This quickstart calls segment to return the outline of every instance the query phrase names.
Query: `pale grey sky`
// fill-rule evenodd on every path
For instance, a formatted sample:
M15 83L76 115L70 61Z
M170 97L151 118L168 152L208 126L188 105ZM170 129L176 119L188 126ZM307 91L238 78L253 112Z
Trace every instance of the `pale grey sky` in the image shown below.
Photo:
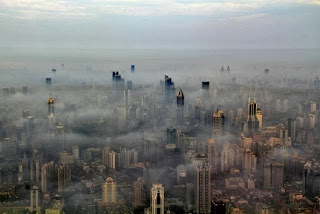
M214 49L233 48L320 48L320 0L150 0L146 1L138 0L14 0L0 0L0 46L8 48L21 47L62 48L66 47L79 48L208 48Z

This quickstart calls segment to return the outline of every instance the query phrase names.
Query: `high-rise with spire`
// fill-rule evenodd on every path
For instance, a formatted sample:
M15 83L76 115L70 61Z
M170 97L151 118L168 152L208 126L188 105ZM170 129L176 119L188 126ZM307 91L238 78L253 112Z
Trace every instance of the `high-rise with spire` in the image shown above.
M181 87L177 94L177 122L179 126L182 126L183 125L184 113L184 95L181 89Z

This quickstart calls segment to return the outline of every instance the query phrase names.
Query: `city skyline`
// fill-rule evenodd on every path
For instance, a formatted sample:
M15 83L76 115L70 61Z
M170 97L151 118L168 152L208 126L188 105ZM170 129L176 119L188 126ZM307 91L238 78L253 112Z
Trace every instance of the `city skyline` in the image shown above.
M151 0L84 0L74 1L22 0L16 1L0 0L0 213L45 214L114 214L237 214L254 213L283 214L320 213L320 29L317 22L320 18L320 0Z

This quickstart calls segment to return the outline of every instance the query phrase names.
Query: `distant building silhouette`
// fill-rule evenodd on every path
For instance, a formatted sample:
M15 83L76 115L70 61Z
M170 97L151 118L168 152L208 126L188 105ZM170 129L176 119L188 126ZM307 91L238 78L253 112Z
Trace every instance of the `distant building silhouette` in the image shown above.
M177 94L177 124L180 126L182 126L184 121L184 95L181 89L181 87Z
M203 82L202 83L202 89L205 90L209 90L210 82L209 81L205 81Z
M174 98L175 92L175 88L174 83L171 78L168 77L168 75L165 75L164 87L165 89L165 100L167 104L173 103L172 102Z
M47 88L51 86L51 78L47 77L46 80L46 86Z

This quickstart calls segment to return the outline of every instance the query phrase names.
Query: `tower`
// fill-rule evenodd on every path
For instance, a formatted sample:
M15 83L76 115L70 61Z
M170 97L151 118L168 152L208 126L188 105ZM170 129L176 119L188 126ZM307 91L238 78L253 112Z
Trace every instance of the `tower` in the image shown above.
M102 199L103 203L115 203L116 201L116 185L112 178L110 177L108 177L103 185L102 189Z
M44 164L41 168L41 189L42 193L44 193L48 191L48 164Z
M174 83L171 78L170 79L168 75L165 75L165 79L164 83L165 89L165 100L166 104L170 104L171 103L172 105L173 98L174 100L175 88Z
M161 185L163 184L153 184L151 191L151 210L152 210L151 214L164 214L164 187Z
M210 213L211 197L210 198L211 193L210 188L210 168L208 164L207 163L203 163L199 165L198 164L196 175L196 213L199 214L206 214Z
M50 97L48 101L48 112L49 116L50 114L54 114L54 101L52 97L51 98L51 94L50 93Z
M138 177L137 182L136 180L133 184L134 194L133 202L133 206L138 207L138 206L142 206L144 205L144 201L143 186L142 178L140 177Z
M58 190L58 192L62 192L64 188L70 184L71 182L71 169L69 165L60 165L59 167L58 165L57 172Z
M216 113L213 114L213 134L218 135L219 135L224 133L224 129L225 117L223 111L217 109Z
M296 137L296 120L291 118L289 118L288 121L288 137L290 137L292 141L294 141Z
M55 119L54 112L54 101L52 97L50 97L48 101L48 112L49 126L49 130L53 130L54 128Z
M264 166L264 188L267 189L276 189L283 186L284 165L283 163L275 162L266 162L268 163L264 163L263 168Z
M123 102L125 111L125 118L128 119L128 109L129 99L129 95L130 91L128 89L124 89L124 98Z
M116 168L116 153L114 151L110 151L112 152L109 152L108 159L109 168L114 169Z
M259 131L259 121L257 115L257 105L255 97L254 96L253 102L250 101L250 97L249 96L248 103L248 115L247 119L248 127L248 135L253 135L251 134ZM262 119L262 116L261 117Z
M60 123L56 126L57 133L57 137L60 139L58 139L61 147L59 148L61 148L61 152L64 152L65 150L64 146L65 147L64 143L65 145L64 138L64 124L62 122L58 122Z
M184 113L184 95L181 89L181 87L177 94L177 122L179 126L182 126L183 125Z
M38 188L37 186L33 186L31 190L30 191L30 211L32 212L37 211L35 212L40 212L39 199L39 193Z
M109 166L109 154L111 150L112 149L108 146L107 146L103 148L102 153L102 163L107 166Z
M216 173L218 170L218 151L216 145L216 143L214 139L209 139L208 142L208 161L209 165L211 168L211 173Z

